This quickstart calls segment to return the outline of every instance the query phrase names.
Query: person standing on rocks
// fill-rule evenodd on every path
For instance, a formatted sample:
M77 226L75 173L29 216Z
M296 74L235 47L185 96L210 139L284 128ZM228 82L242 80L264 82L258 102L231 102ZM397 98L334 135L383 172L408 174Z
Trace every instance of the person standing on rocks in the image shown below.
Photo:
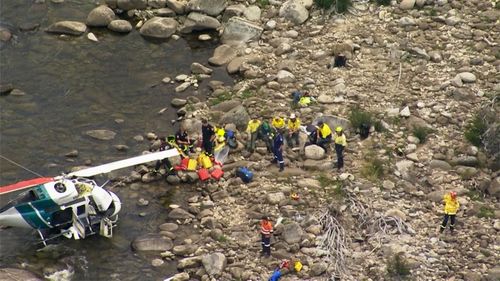
M247 129L246 130L249 135L249 136L247 144L247 149L248 151L253 153L255 149L255 144L257 137L259 128L261 124L261 121L256 118L252 118L248 123Z
M317 131L318 131L317 135L318 135L317 145L323 148L325 152L327 152L327 148L330 143L332 139L332 132L329 126L325 123L321 121L319 123L318 121Z
M346 139L346 137L341 126L338 127L337 126L335 130L336 132L334 141L335 145L335 149L337 157L337 168L339 171L343 168L344 164L344 150L347 144Z
M289 120L288 121L287 125L288 129L287 140L287 145L292 148L294 147L294 141L296 146L300 145L299 144L299 133L301 122L300 124L300 119L298 119L294 113L292 113Z
M278 163L279 165L279 172L282 172L284 169L283 148L284 141L283 138L282 133L279 129L274 137L273 144L273 150L274 158L272 162L273 163Z
M202 119L202 144L203 148L207 155L211 157L213 154L213 149L215 138L215 131L214 127L210 124L206 118Z
M273 146L273 137L274 135L273 130L267 121L264 120L261 124L258 131L258 139L260 139L264 141L266 145L267 149L268 152L272 152Z
M271 249L270 244L271 236L273 232L273 227L269 217L265 216L261 219L260 226L261 238L262 250L261 255L270 257L271 253Z
M443 198L444 208L445 215L444 216L443 221L440 227L440 233L443 233L447 225L449 218L450 220L450 227L451 233L454 233L454 229L456 221L456 214L460 206L460 205L457 199L457 193L453 191L450 192L446 194L445 194Z

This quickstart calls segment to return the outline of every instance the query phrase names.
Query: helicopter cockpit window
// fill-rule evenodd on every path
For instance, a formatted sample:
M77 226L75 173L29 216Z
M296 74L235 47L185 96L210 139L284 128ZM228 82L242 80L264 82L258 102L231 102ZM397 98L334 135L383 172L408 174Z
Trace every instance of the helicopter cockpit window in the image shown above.
M65 184L59 182L54 184L54 188L57 192L62 193L64 193L66 191L66 187Z

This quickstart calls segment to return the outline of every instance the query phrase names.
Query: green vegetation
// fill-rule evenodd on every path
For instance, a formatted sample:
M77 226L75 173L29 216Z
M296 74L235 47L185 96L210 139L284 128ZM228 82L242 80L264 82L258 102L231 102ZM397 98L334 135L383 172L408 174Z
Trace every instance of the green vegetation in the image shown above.
M471 190L467 192L466 195L467 196L472 200L475 201L484 201L483 199L483 195L480 191L476 190Z
M325 189L330 196L334 198L341 199L346 195L344 188L343 182L339 181L332 177L328 176L324 174L320 174L317 178L319 182L321 187Z
M391 0L377 0L375 1L378 5L385 6L390 6L391 2Z
M419 139L420 141L420 143L425 143L429 134L433 132L433 130L429 128L425 127L414 127L413 130L413 135Z
M223 243L227 242L228 239L227 238L225 235L221 235L217 237L217 241Z
M232 99L232 93L226 91L226 92L221 93L215 97L211 99L210 100L210 104L213 105L211 106L216 105L224 101L226 101Z
M254 94L251 90L248 89L244 90L241 94L241 98L243 99L247 99L254 96Z
M379 180L384 174L384 162L380 159L372 154L369 154L366 158L364 164L361 169L361 173L364 177L373 181Z
M388 261L387 268L388 275L393 278L397 280L403 280L410 276L410 270L406 260L403 255L403 253L397 253L399 254L395 254L393 258Z
M352 5L352 1L350 0L314 0L315 4L320 8L325 9L330 9L333 5L335 6L335 10L339 13L344 13L348 11L349 7L353 6Z
M380 120L376 120L374 123L374 125L375 131L380 132L384 132L385 130L384 126L383 126L381 121Z
M480 206L479 213L476 215L480 218L493 218L495 217L494 210L491 208L486 206L482 206L481 208Z
M328 176L324 174L320 174L317 178L317 179L319 182L321 187L323 187L323 188L328 186L332 186L337 184L337 181L330 176Z
M269 1L270 0L257 0L256 3L260 8L264 8L270 4Z
M433 17L437 16L437 10L433 8L429 11L429 15Z
M359 129L362 124L365 124L371 127L373 123L373 119L372 114L359 108L360 107L356 107L352 109L348 119L351 123L352 127L357 129L358 127Z
M477 114L470 122L466 127L465 136L465 137L469 142L478 147L484 146L483 145L482 135L486 132L487 128L487 124L479 114Z

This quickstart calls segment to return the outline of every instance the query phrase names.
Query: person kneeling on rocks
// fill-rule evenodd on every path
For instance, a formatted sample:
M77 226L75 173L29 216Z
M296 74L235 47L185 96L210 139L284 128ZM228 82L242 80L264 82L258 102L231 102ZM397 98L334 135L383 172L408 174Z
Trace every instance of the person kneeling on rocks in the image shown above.
M268 256L268 258L271 254L271 249L270 244L271 236L273 232L273 227L269 217L265 216L261 219L260 226L261 238L262 250L261 255Z

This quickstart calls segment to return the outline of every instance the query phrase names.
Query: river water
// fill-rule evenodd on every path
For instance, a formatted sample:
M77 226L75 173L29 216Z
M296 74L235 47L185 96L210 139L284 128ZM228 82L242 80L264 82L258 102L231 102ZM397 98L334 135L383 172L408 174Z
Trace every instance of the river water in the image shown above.
M146 40L135 30L125 35L116 34L100 28L91 30L100 41L93 42L84 37L66 37L45 33L44 29L52 23L62 20L85 21L87 14L96 5L92 0L67 0L59 4L47 0L40 5L34 1L2 0L0 6L0 24L13 31L14 39L0 46L0 83L10 83L27 94L20 96L0 96L0 154L44 176L55 176L73 166L80 165L89 160L96 165L136 155L148 148L148 142L139 143L132 138L150 132L161 134L172 133L174 129L170 121L175 118L175 110L169 106L171 98L192 95L204 100L208 90L204 81L197 92L190 88L185 93L174 93L175 85L160 83L165 76L173 78L179 74L188 74L192 62L206 63L218 43L214 41L200 42L193 37L182 37L178 40L154 41ZM173 263L156 268L150 265L151 256L139 255L130 250L130 241L144 231L157 231L157 226L166 220L164 205L178 196L187 195L182 191L174 191L163 183L147 185L125 186L116 191L124 203L119 224L112 239L93 237L80 241L66 241L53 251L37 252L36 237L31 230L5 229L0 231L0 267L25 265L39 273L53 266L55 271L68 265L74 269L72 280L158 280L176 271ZM36 177L31 173L0 158L0 185ZM112 141L98 141L86 136L84 132L92 129L107 129L118 133ZM215 68L211 79L231 82L223 68ZM21 32L18 26L35 23L41 26L35 31ZM138 207L136 201L141 197L151 201L148 207ZM80 154L74 160L63 155L76 148ZM123 143L131 148L125 152L119 152L113 147ZM0 198L1 206L10 198ZM167 107L163 114L157 113ZM138 216L144 211L145 217Z

